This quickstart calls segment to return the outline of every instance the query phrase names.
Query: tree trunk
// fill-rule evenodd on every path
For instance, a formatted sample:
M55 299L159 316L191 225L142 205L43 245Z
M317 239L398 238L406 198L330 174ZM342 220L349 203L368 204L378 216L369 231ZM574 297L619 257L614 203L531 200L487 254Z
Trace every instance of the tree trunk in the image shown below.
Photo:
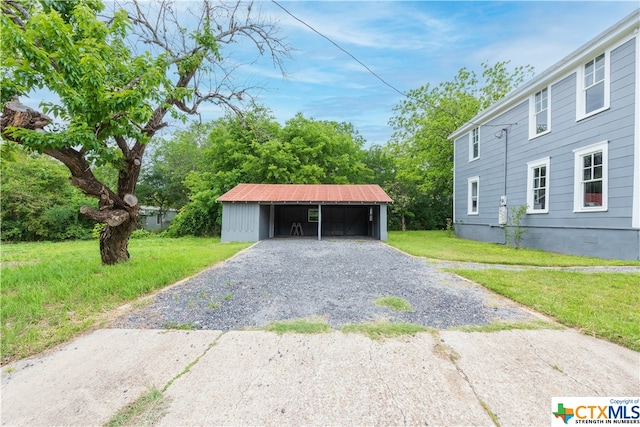
M406 231L406 225L404 211L401 215L401 231Z
M128 249L128 245L129 239L136 227L136 219L131 218L117 226L111 226L106 224L100 235L100 251L102 264L109 265L113 265L123 261L129 260L130 256Z

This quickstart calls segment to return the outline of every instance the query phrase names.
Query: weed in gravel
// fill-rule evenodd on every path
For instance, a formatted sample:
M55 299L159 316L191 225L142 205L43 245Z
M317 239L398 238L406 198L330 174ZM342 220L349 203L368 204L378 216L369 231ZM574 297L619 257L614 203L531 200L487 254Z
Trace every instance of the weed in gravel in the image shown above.
M274 322L269 324L263 328L265 331L274 332L280 335L286 333L314 334L319 333L326 333L332 330L329 324L323 319L295 319L295 320L279 322Z
M233 287L232 286L231 282L229 281L231 280L226 280L226 286L229 288Z
M374 322L353 324L346 324L341 327L341 331L345 333L358 333L363 334L374 340L401 336L406 335L414 335L420 332L431 332L432 329L421 325L401 322L400 323L396 323L385 321L378 321Z
M220 303L216 301L213 301L209 303L208 307L211 309L216 309L220 307Z
M374 304L378 306L382 306L390 308L395 311L413 312L413 308L409 302L401 298L393 296L388 296L386 297L382 297L375 300Z
M198 296L201 299L206 299L207 296L205 291L199 291Z
M231 293L227 293L222 296L223 300L228 301L229 301L233 298L233 294Z
M162 325L163 330L164 329L186 330L194 330L195 328L195 324L191 323L166 322Z

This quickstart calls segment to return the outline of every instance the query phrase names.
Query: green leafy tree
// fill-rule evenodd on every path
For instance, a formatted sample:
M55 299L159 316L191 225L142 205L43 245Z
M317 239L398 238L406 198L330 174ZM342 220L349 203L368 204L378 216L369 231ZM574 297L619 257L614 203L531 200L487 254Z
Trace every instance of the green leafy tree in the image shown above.
M92 201L69 184L65 167L52 159L39 155L27 155L24 150L16 149L11 161L3 160L1 164L0 203L2 207L0 211L2 226L1 233L2 241L22 241L84 239L90 238L93 223L79 214L79 207Z
M372 171L365 165L366 153L363 149L364 140L350 123L340 123L332 121L322 121L306 118L299 112L295 117L287 121L282 131L278 142L288 155L287 162L279 164L281 169L287 170L287 173L279 177L268 177L266 182L281 183L287 182L305 184L352 184L369 182L372 178Z
M372 172L372 177L369 183L377 184L384 187L395 181L396 173L396 166L394 158L390 155L384 146L373 144L365 153L365 164Z
M372 179L372 172L365 163L366 152L363 148L364 141L350 124L310 119L298 114L281 127L264 107L254 105L252 109L241 116L229 115L212 123L209 135L201 153L202 162L200 168L187 175L183 183L190 191L189 202L179 213L172 223L170 233L176 235L190 234L195 235L211 235L220 231L221 206L214 201L222 194L240 183L290 183L305 184L324 183L328 184L367 183Z
M188 114L196 114L201 103L210 102L239 111L238 102L247 94L248 88L235 88L230 79L232 71L223 60L223 47L244 39L253 44L259 54L270 54L277 65L289 49L277 37L276 26L257 17L251 3L199 3L201 11L180 15L171 2L130 2L122 9L106 12L100 0L41 1L0 0L0 29L2 37L0 74L4 106L0 129L3 138L19 143L30 150L48 155L62 162L71 172L71 183L88 195L98 199L98 210L84 205L80 212L95 221L106 224L100 236L100 251L103 264L112 264L129 259L128 241L139 217L139 205L135 192L147 144L158 131L166 126L165 116L185 119ZM23 106L18 97L44 88L58 97L53 101L40 104L42 112ZM110 164L117 173L117 186L111 189L94 174L94 167ZM136 52L131 48L133 40L148 51ZM184 22L194 17L199 20L188 27ZM111 16L100 19L100 13Z
M137 190L137 195L143 204L159 207L161 212L169 208L180 208L189 202L189 189L184 183L189 173L201 169L202 159L202 152L210 126L194 123L187 130L176 132L169 138L157 138L150 142L152 150L150 160L143 168Z
M395 190L397 200L407 200L407 206L413 206L421 194L430 198L429 204L444 202L450 204L443 212L452 210L450 206L453 182L453 145L448 136L480 111L499 100L534 73L532 67L528 66L515 67L511 72L508 67L509 60L490 66L483 62L481 77L465 68L461 69L453 80L441 83L436 86L426 85L410 91L405 99L394 108L394 116L389 120L394 132L386 149L396 162L396 177L398 181Z

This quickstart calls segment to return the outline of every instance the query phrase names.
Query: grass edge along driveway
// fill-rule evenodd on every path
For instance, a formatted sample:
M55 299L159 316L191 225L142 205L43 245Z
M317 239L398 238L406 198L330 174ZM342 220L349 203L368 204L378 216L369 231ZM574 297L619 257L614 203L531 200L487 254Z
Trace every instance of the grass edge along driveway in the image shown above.
M182 238L176 239L152 237L143 239L132 239L129 244L131 259L127 262L112 266L101 266L97 241L42 242L36 243L2 244L1 327L0 331L2 364L38 353L57 344L64 342L99 323L110 310L188 277L232 256L252 243L220 243L219 239L203 238Z
M528 307L552 317L565 325L578 328L584 333L605 339L640 352L640 273L592 272L566 271L561 268L550 270L535 268L525 268L521 270L485 269L479 270L457 269L447 269ZM597 258L573 256L521 248L517 250L509 246L458 239L443 231L389 232L389 244L412 255L434 259L535 267L602 266L640 266L638 261L606 260Z

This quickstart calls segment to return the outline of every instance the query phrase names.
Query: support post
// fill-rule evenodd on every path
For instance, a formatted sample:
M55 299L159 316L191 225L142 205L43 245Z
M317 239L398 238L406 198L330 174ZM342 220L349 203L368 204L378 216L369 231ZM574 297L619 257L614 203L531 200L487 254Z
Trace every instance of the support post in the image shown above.
M318 240L321 240L322 219L321 205L320 203L318 206Z
M269 224L269 239L274 238L275 232L275 208L274 204L270 204Z

